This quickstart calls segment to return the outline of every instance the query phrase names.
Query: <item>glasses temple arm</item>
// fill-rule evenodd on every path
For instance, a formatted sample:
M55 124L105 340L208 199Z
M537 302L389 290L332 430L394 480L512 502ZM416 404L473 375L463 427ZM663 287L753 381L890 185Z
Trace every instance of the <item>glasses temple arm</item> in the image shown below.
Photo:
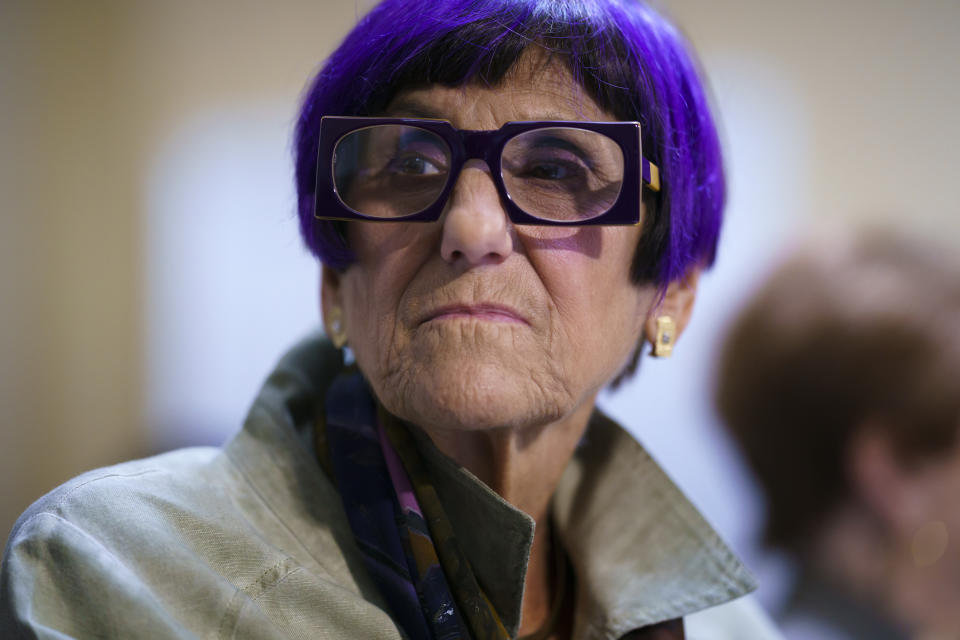
M658 166L648 161L645 157L641 157L641 172L643 181L652 191L659 192L660 190L660 176Z

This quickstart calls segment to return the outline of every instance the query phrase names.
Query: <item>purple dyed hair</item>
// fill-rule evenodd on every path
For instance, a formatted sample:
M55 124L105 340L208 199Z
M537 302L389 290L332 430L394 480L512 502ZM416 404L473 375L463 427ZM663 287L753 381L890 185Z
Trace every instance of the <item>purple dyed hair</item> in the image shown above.
M461 86L474 82L496 86L528 46L538 45L568 65L574 77L600 105L620 119L641 122L644 154L661 168L662 191L645 197L647 213L631 270L635 283L653 282L662 286L684 276L693 265L709 266L714 260L725 198L725 185L720 145L703 84L691 49L675 26L644 3L631 0L384 0L358 23L328 60L306 91L295 132L296 176L300 230L309 250L331 268L344 269L355 259L335 224L314 218L314 194L320 119L325 115L379 115L399 90L434 84Z

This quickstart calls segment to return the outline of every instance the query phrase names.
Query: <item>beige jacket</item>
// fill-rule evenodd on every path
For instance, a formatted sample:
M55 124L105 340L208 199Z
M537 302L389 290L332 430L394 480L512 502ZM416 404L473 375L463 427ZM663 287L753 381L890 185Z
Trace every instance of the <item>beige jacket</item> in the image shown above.
M357 551L338 494L313 457L310 435L325 388L342 365L339 354L317 336L293 348L270 376L251 409L242 431L223 448L186 449L86 473L44 496L19 519L7 544L0 581L0 638L348 638L401 639ZM651 458L626 432L597 412L582 445L561 480L553 505L557 529L577 576L575 638L618 638L638 627L682 616L737 598L755 588L750 574ZM459 540L484 588L510 631L517 630L533 521L421 438L422 453Z

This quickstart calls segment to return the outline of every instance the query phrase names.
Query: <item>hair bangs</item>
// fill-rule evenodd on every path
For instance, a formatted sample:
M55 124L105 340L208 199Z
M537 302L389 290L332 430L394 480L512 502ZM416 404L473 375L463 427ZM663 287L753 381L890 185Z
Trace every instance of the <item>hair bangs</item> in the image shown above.
M329 59L306 92L295 136L297 182L301 231L308 247L330 267L343 269L355 259L334 222L315 220L313 209L319 124L323 115L381 115L398 92L428 85L465 86L477 83L493 87L499 85L530 47L541 47L548 62L557 61L567 66L575 83L616 119L640 122L645 156L661 168L661 193L644 192L646 209L640 241L631 270L635 282L657 282L661 287L682 276L694 265L709 265L713 261L725 194L720 148L712 118L694 60L683 39L673 25L644 4L633 0L444 0L428 5L417 0L385 0L363 18Z

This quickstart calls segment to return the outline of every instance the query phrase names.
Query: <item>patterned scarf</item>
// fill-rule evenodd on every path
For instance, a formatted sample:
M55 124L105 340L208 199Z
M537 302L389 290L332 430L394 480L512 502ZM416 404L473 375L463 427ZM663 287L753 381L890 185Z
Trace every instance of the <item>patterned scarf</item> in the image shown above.
M341 374L328 389L325 407L325 423L317 432L318 455L337 484L355 540L393 618L411 640L506 640L509 636L458 545L451 526L412 439L403 424L378 407L363 377L357 372Z

